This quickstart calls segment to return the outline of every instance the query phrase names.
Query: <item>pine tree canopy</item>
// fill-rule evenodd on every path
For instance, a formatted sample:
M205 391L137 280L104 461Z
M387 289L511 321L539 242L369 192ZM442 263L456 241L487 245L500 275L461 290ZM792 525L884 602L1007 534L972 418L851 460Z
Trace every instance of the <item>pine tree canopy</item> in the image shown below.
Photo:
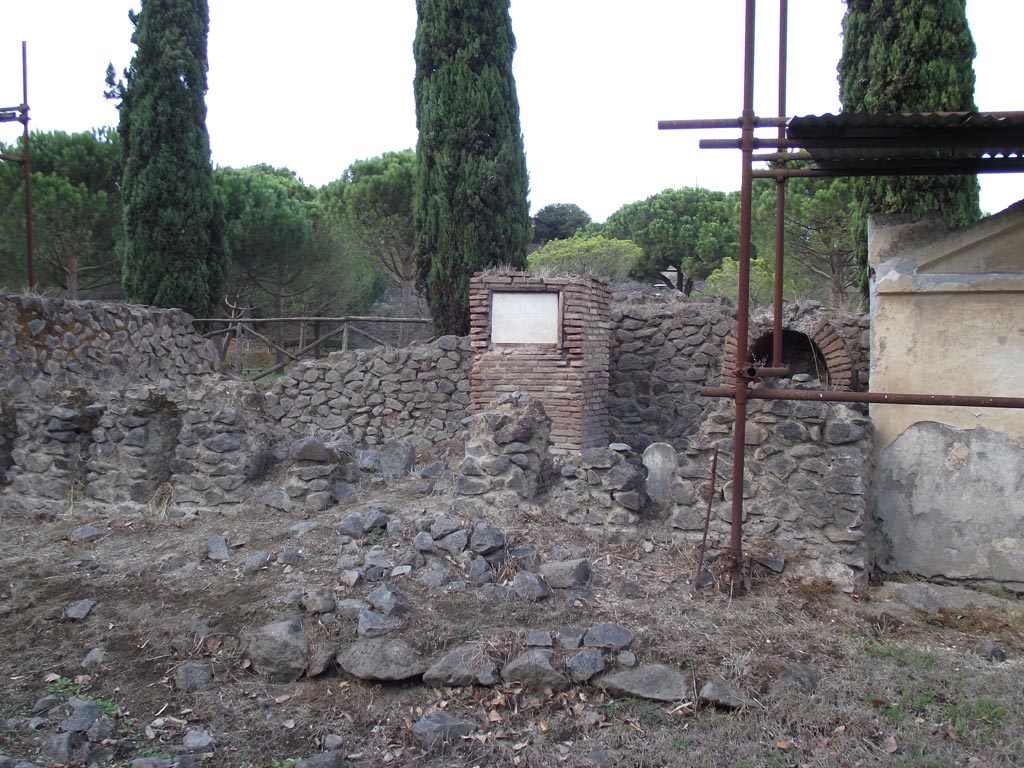
M527 196L528 182L512 64L515 42L506 0L417 0L418 24L414 46L416 73L414 82L418 135L414 204L415 249L418 274L439 332L465 334L469 326L468 288L471 275L492 265L523 267L530 230Z

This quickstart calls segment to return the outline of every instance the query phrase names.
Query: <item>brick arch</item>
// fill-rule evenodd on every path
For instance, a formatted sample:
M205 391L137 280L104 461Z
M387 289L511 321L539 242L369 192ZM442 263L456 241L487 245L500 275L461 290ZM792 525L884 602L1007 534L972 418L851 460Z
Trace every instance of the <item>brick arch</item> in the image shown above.
M827 320L822 320L808 332L800 328L783 325L784 343L784 361L786 357L785 339L787 334L797 334L805 338L811 343L815 357L824 363L825 375L821 382L831 390L849 391L853 389L854 371L852 356L843 338ZM724 342L720 384L728 386L735 382L736 356L736 335L734 330ZM770 343L773 333L771 323L751 323L749 338L755 340L750 345L751 350L766 340Z

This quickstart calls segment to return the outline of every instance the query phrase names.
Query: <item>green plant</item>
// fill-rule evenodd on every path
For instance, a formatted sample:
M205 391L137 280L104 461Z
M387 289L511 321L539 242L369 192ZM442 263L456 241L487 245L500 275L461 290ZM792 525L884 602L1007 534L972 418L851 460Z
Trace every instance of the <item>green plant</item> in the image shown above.
M83 690L83 686L70 679L62 677L58 677L57 679L53 680L47 685L47 694L55 695L65 699L77 696L81 694Z
M994 699L987 696L982 696L974 700L960 699L950 703L945 708L950 719L951 725L958 737L965 738L972 730L984 735L990 735L1000 730L1007 713L1007 709Z
M455 626L454 631L455 636L460 640L464 642L472 641L478 639L480 635L479 629L473 623L464 623Z
M865 646L865 650L869 656L880 658L887 658L902 666L911 667L917 669L927 669L934 666L936 659L934 654L911 646L886 645L870 639Z

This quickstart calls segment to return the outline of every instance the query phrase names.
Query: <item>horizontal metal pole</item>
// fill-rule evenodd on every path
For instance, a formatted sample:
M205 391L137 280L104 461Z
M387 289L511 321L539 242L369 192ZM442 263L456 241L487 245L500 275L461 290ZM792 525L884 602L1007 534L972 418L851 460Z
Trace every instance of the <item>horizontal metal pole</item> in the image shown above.
M308 317L274 318L195 318L192 322L231 323L253 324L295 322L373 322L396 323L431 323L432 319L424 318L384 317L364 316L345 316L343 317Z
M742 128L742 118L725 118L722 119L661 120L657 123L660 130ZM754 117L754 127L772 127L785 126L789 119L784 117L758 118Z
M864 392L818 390L762 389L749 388L746 393L749 399L816 401L885 404L978 407L1009 408L1024 408L1024 398L900 393ZM702 396L730 398L735 396L735 387L703 387L698 391Z
M790 147L799 147L799 144L784 139L774 138L753 138L753 149L784 149ZM704 149L741 149L741 139L703 139L699 141L699 148Z
M799 161L808 161L812 159L812 155L808 152L804 151L798 151L794 152L778 152L753 155L752 161L757 162L776 162Z

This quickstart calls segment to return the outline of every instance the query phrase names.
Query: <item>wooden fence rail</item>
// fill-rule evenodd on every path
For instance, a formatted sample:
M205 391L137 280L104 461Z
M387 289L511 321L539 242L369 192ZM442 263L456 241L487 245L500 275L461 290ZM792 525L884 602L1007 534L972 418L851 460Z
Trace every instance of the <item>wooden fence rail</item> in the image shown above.
M308 317L262 318L241 317L223 318L196 318L193 323L220 324L226 326L204 333L202 337L212 339L223 337L221 356L226 357L229 344L233 340L235 344L234 368L237 375L243 375L242 342L247 338L257 339L279 354L279 358L285 358L272 367L250 378L255 381L278 372L301 359L302 355L311 351L314 358L320 357L322 343L341 334L341 351L348 351L351 334L356 334L377 345L386 345L385 341L352 324L357 323L369 323L430 325L432 320L423 318L384 317L368 316L344 316L339 317ZM299 348L294 353L256 330L256 326L271 325L276 324L298 324L303 331L308 325L312 325L314 341L305 344L301 341L305 333L300 333ZM320 333L324 325L335 325L327 333Z

